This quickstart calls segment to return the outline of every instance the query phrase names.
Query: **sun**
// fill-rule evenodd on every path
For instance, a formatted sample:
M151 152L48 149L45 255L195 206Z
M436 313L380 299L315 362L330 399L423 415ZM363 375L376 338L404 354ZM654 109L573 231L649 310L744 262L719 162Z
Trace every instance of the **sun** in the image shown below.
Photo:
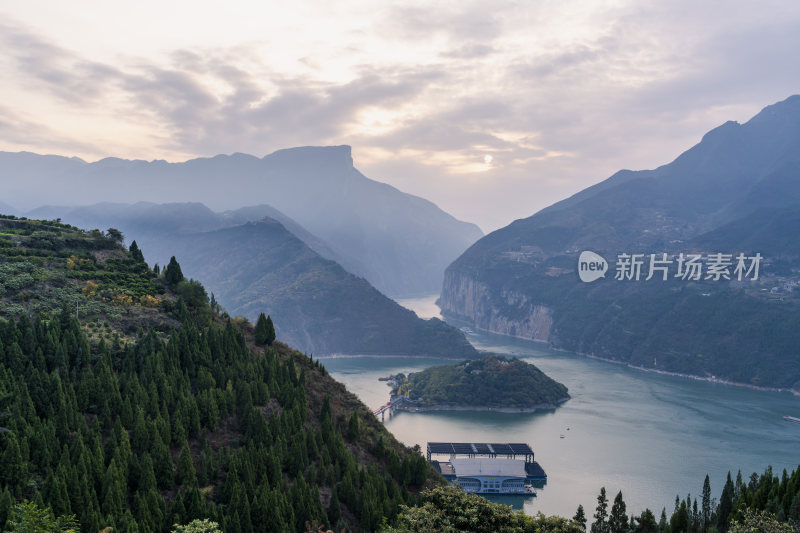
M486 154L483 159L485 164L487 165L491 165L493 161L493 157L494 156Z

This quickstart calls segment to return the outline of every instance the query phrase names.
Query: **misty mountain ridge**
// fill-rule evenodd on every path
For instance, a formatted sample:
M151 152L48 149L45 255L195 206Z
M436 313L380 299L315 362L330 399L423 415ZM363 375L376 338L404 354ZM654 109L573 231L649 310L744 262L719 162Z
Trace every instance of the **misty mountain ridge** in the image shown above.
M174 236L167 241L179 258L185 274L202 280L231 314L242 315L254 320L261 311L272 316L279 338L308 353L322 354L425 355L474 358L478 353L459 330L437 319L424 320L382 294L365 280L346 271L336 262L323 258L276 220L265 217L258 221L207 232Z
M652 170L620 171L604 181L482 238L447 268L440 304L448 315L495 332L546 341L556 347L622 361L646 368L716 377L763 386L800 387L800 340L795 329L800 317L800 297L793 288L800 285L800 248L796 245L800 200L800 96L793 96L763 110L746 123L727 122L704 135L700 142L670 163ZM747 283L702 281L626 282L614 281L614 264L606 278L590 284L580 283L576 274L577 256L581 250L592 250L612 261L620 253L761 253L765 258L758 282Z
M175 163L107 158L90 164L77 158L20 153L0 152L0 177L7 185L3 200L22 207L49 204L85 205L102 202L198 202L217 210L235 210L247 205L269 204L327 243L346 268L366 278L385 293L393 295L430 293L439 290L445 267L483 234L477 226L457 220L427 200L400 191L392 186L369 179L355 168L349 146L304 147L279 150L260 159L246 154L221 155Z
M355 271L360 266L355 259L341 256L322 240L276 209L267 205L250 206L218 213L200 203L178 203L158 204L150 202L141 202L130 204L104 202L88 206L71 207L65 206L43 206L26 213L29 218L50 219L60 219L77 227L88 227L102 229L113 227L122 231L128 241L136 240L143 249L146 259L151 263L166 264L171 254L170 242L174 236L185 234L217 230L267 218L278 221L288 230L321 256L347 266L356 265Z
M201 280L231 315L242 315L254 322L261 311L272 315L279 338L308 353L323 354L427 355L473 357L478 355L460 331L438 320L423 320L382 294L366 280L350 273L336 261L336 255L324 242L272 207L264 205L217 213L200 203L157 204L141 202L136 204L103 203L90 206L71 208L52 206L39 208L29 213L29 217L59 218L64 222L77 226L102 228L115 227L123 232L128 242L136 240L147 261L165 266L172 255L176 255L185 275Z

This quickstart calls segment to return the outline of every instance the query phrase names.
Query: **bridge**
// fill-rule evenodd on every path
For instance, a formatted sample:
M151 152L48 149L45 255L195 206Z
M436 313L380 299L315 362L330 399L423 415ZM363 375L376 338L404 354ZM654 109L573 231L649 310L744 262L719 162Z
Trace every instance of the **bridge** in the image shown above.
M388 410L391 416L391 414L397 406L408 400L405 396L395 396L388 402L373 411L373 413L376 417L380 416L382 423L384 420L385 414Z

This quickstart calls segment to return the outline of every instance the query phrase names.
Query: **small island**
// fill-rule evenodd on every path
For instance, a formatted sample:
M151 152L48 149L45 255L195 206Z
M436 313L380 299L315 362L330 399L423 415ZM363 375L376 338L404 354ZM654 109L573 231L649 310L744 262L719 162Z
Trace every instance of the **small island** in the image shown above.
M388 378L393 401L402 397L403 401L394 401L397 409L411 411L448 410L517 412L530 412L539 409L553 409L570 398L566 386L550 378L535 366L518 359L494 355L490 355L481 359L464 361L456 364L431 367L408 375L400 374Z

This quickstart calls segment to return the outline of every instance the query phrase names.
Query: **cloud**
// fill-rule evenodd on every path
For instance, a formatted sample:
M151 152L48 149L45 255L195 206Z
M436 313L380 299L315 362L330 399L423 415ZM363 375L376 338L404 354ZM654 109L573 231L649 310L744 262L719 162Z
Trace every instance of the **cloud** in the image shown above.
M5 77L0 126L4 146L98 157L109 155L172 159L237 151L263 155L280 148L314 144L352 144L365 173L426 197L488 229L533 212L623 168L650 168L669 161L698 140L704 132L729 119L745 120L764 106L798 91L800 74L791 61L791 52L800 48L800 7L796 3L767 0L756 8L746 1L597 3L584 0L553 3L467 2L429 6L406 3L378 8L341 4L342 18L308 17L301 4L296 10L303 22L297 34L253 35L218 43L211 35L199 45L171 46L156 54L138 54L138 49L120 49L104 56L81 53L35 28L35 19L0 18L1 67Z

